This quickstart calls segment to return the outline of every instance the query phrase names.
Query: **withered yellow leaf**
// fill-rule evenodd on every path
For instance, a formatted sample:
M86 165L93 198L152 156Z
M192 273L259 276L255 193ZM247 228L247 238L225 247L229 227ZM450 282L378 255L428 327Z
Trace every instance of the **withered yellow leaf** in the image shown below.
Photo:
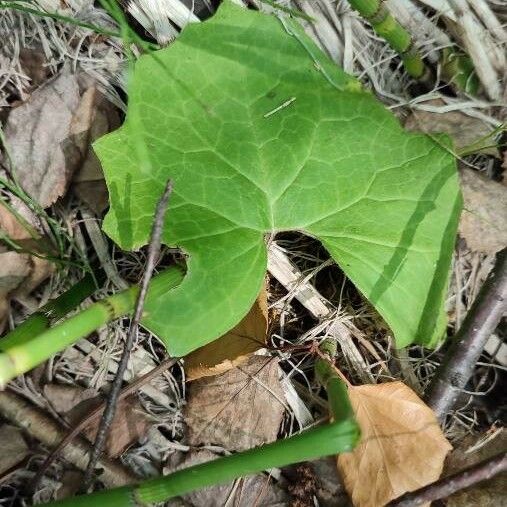
M349 390L350 399L362 434L360 443L353 452L340 454L337 462L346 487L355 507L380 507L408 491L412 491L437 480L442 472L445 457L452 447L444 436L433 412L408 386L399 381L375 385L351 386Z
M185 357L185 372L188 380L194 380L203 377L221 374L245 362L251 354L265 346L268 326L267 291L265 283L254 304L246 316L230 331L217 340L206 345L196 350Z

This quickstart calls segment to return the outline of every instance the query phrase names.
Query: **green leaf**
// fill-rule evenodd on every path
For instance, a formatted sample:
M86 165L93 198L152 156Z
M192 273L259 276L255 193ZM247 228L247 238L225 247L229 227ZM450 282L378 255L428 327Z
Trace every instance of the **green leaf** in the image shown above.
M121 129L102 138L94 147L102 161L110 193L111 207L104 224L105 231L124 249L134 249L148 243L155 205L169 176L175 183L163 237L165 244L181 246L189 255L188 273L180 287L147 304L144 324L163 339L170 353L181 357L231 329L249 309L259 291L266 268L265 233L297 229L321 240L338 264L392 327L398 347L415 341L430 345L443 336L445 325L443 304L461 200L454 161L447 138L405 132L394 117L368 92L325 57L294 22L271 17L225 2L210 22L189 25L178 40L168 48L139 58L131 82L127 120Z

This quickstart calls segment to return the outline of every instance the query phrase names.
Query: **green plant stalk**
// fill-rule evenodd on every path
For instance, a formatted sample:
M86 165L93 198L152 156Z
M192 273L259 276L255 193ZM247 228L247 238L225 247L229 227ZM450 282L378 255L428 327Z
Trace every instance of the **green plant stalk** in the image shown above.
M50 357L109 322L132 311L139 288L135 286L97 302L81 312L37 336L8 348L4 349L0 356L0 387L4 386L9 381L19 375L25 373ZM161 294L178 285L183 277L183 271L178 267L170 267L152 279L147 297L156 298ZM37 323L31 325L38 326L42 325L40 319L36 319Z
M451 48L445 48L442 50L441 63L441 71L443 80L454 85L461 90L472 95L476 95L480 86L480 81L475 70L474 64L469 56L461 52L457 52Z
M383 37L394 50L399 54L402 59L407 72L414 78L421 78L425 72L425 66L421 56L414 46L411 35L405 30L391 14L385 5L381 0L348 0L352 7L371 24L376 33Z
M353 417L353 412L348 399L347 389L328 361L318 357L315 368L317 377L322 381L327 393L332 420L329 424L305 431L298 435L270 444L187 468L166 476L148 480L136 485L98 492L88 495L50 503L53 507L88 507L98 505L102 507L122 507L143 506L165 501L197 489L234 480L243 476L257 473L269 469L351 450L359 440L359 428ZM325 341L321 349L328 356L337 346Z
M83 301L97 290L104 280L106 275L101 271L95 275L91 273L87 273L82 279L68 290L41 307L22 323L10 332L0 339L0 351L4 351L18 345L26 343L49 328L52 322L59 320L76 307Z

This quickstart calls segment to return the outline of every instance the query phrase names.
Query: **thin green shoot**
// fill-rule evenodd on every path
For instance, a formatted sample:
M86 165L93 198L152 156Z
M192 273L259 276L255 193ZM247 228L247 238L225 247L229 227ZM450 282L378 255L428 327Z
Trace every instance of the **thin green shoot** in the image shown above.
M39 309L23 322L2 338L0 340L0 351L8 350L13 347L27 343L49 328L51 324L62 318L75 308L83 301L94 293L101 285L105 278L105 272L101 271L97 273L88 273L77 283L68 290L56 298L51 300Z
M72 317L38 335L32 337L19 343L19 337L15 339L10 338L11 347L5 347L0 354L0 388L17 376L25 373L77 341L87 336L100 327L115 319L128 314L133 310L138 289L137 285L99 301ZM172 267L165 270L153 278L148 293L148 297L155 298L179 284L183 277L183 271L178 267Z

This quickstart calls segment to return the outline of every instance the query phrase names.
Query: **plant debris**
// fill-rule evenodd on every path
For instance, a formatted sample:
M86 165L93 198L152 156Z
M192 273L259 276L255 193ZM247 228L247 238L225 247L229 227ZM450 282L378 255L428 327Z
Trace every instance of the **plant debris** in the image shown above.
M111 426L111 430L106 442L106 454L112 458L118 457L133 444L137 442L145 435L152 423L150 419L135 396L130 396L119 401L116 413ZM76 424L103 401L102 397L96 395L93 389L86 389L76 386L49 384L44 387L44 395L55 409L59 413L72 425ZM93 442L98 428L99 420L97 419L87 427L84 433L89 441Z
M352 452L339 455L337 463L355 507L377 507L383 505L409 491L417 489L438 479L442 471L445 458L452 447L444 436L435 415L419 398L412 390L401 382L391 382L383 384L354 386L349 387L349 395L356 417L361 429L361 442Z
M468 168L461 168L460 173L461 185L464 201L464 208L460 219L459 230L460 236L465 239L468 247L475 251L490 254L494 254L507 245L507 188L499 183L495 182Z
M29 450L20 430L16 427L6 424L0 425L0 440L2 447L2 452L0 455L0 476L2 476L13 467L23 461L28 454Z
M44 242L35 227L36 223L33 214L28 213L29 217L33 219L32 223L20 216L18 217L1 202L0 207L0 229L3 241L0 245L0 333L6 326L10 299L14 297L22 298L27 295L54 272L54 265L47 260L38 256L20 252L27 251L38 251Z
M251 475L228 484L219 485L198 490L183 496L184 506L201 507L225 507L229 502L236 507L284 507L288 505L288 496L274 481L267 473L257 475ZM176 454L164 470L165 474L215 459L220 457L208 450L193 451L186 455ZM178 500L167 502L167 507L182 507Z
M184 411L186 422L188 426L187 438L190 445L218 445L230 450L243 450L276 440L285 408L283 393L280 385L278 360L272 358L252 355L247 362L221 375L199 379L190 384L187 404Z
M265 284L249 312L233 329L223 336L191 353L185 357L185 369L187 380L191 381L206 376L211 376L221 374L245 362L249 356L266 345L268 324L267 292Z

